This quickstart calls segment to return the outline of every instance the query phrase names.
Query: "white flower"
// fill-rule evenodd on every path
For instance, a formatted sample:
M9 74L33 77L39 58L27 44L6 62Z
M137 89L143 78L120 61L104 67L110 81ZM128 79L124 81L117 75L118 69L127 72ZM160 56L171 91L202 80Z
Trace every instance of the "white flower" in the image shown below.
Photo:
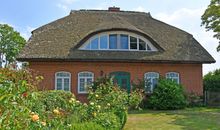
M102 107L99 105L97 105L97 108L100 109Z

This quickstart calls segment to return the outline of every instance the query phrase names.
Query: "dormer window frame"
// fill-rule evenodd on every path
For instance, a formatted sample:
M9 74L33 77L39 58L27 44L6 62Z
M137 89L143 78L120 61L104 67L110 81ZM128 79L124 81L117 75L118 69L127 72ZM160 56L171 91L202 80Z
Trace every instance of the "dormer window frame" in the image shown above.
M141 51L154 52L159 50L146 38L142 36L135 33L123 31L107 31L109 32L105 32L99 33L89 38L79 49L80 50L92 50L109 51ZM116 34L116 36L117 44L116 42L117 48L118 48L119 45L121 45L120 39L121 35L127 35L128 37L128 49L117 49L110 49L110 35L113 35ZM103 36L107 36L106 43L107 41L107 48L101 48L100 45L101 47L100 40L101 42L101 37L105 37ZM137 49L132 49L131 47L131 43L130 38L133 37L137 39ZM92 45L92 41L97 38L98 38L98 47L96 48L91 48ZM145 50L140 50L140 39L145 42ZM150 49L147 48L151 47L150 48ZM89 45L89 49L88 47Z

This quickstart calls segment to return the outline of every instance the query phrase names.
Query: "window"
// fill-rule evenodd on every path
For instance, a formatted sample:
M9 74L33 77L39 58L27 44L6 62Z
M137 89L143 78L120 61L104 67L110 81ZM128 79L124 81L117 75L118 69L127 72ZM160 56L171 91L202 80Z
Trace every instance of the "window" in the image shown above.
M106 35L104 35L100 37L100 49L107 49L108 47L108 36Z
M110 34L109 37L109 49L117 49L117 34Z
M98 49L98 40L99 40L97 36L96 38L91 41L91 49Z
M146 44L143 40L139 39L139 50L146 50Z
M140 36L134 33L122 31L117 31L111 32L112 31L108 32L97 34L86 41L86 43L79 49L88 50L110 50L129 51L140 51L138 50L145 51L157 51L157 50L151 43L151 42L142 36Z
M94 78L94 74L91 72L82 72L78 73L78 93L87 93L88 91L87 92L88 86L92 84Z
M72 75L68 72L57 72L55 75L55 85L56 85L55 89L57 90L61 90L70 91L71 86L70 88L71 76Z
M172 79L170 80L174 81L179 84L179 73L175 72L169 72L167 73L166 74L166 78L168 79Z
M147 50L150 51L152 50L150 46L147 44Z
M159 73L155 72L147 72L149 73L145 73L145 78L144 76L145 82L145 86L146 90L148 93L152 93L153 91L153 90L158 82L159 77Z
M135 49L136 51L137 47L137 38L130 36L130 49Z
M128 35L120 34L120 44L119 48L122 49L128 49Z

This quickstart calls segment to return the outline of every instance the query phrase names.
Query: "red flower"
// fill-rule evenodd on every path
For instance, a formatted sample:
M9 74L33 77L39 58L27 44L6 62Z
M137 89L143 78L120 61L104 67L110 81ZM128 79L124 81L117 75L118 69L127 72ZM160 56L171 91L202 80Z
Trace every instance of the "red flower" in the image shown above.
M21 95L24 97L27 97L28 93L27 95L27 92L25 92Z

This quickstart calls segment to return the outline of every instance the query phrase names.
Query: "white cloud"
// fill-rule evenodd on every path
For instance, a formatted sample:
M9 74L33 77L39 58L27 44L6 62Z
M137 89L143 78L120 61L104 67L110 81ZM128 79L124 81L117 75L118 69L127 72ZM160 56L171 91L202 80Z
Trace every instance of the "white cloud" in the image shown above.
M1 21L0 20L0 24L7 24L12 27L14 28L14 30L18 31L23 38L25 38L25 40L28 40L31 35L31 32L37 28L35 28L30 26L26 26L25 28L20 27L7 22Z
M30 26L26 26L26 27L20 30L18 27L18 31L19 31L21 36L24 38L26 39L24 40L28 40L30 38L31 34L32 31L36 29L36 28Z
M61 2L62 2L69 5L70 4L72 4L78 0L61 0Z
M79 0L60 0L58 4L56 6L61 9L65 11L66 12L68 12L70 10L69 6L70 6L75 2Z
M60 8L65 11L65 12L69 10L69 9L66 5L62 4L57 4L57 7Z
M6 24L14 28L16 28L16 26L10 23L4 22L5 21L0 21L0 24Z
M146 12L145 8L141 6L138 7L133 9L134 11L145 12Z
M192 34L202 45L211 55L215 58L216 62L215 64L205 64L203 67L203 74L205 74L220 67L220 53L216 51L216 48L218 44L218 40L214 38L213 37L213 32L206 32L204 28L205 27L200 27L201 21L200 19L205 9L206 8L192 9L183 8L176 11L172 13L159 13L155 15L157 19L158 19L167 23L173 25L186 31Z

